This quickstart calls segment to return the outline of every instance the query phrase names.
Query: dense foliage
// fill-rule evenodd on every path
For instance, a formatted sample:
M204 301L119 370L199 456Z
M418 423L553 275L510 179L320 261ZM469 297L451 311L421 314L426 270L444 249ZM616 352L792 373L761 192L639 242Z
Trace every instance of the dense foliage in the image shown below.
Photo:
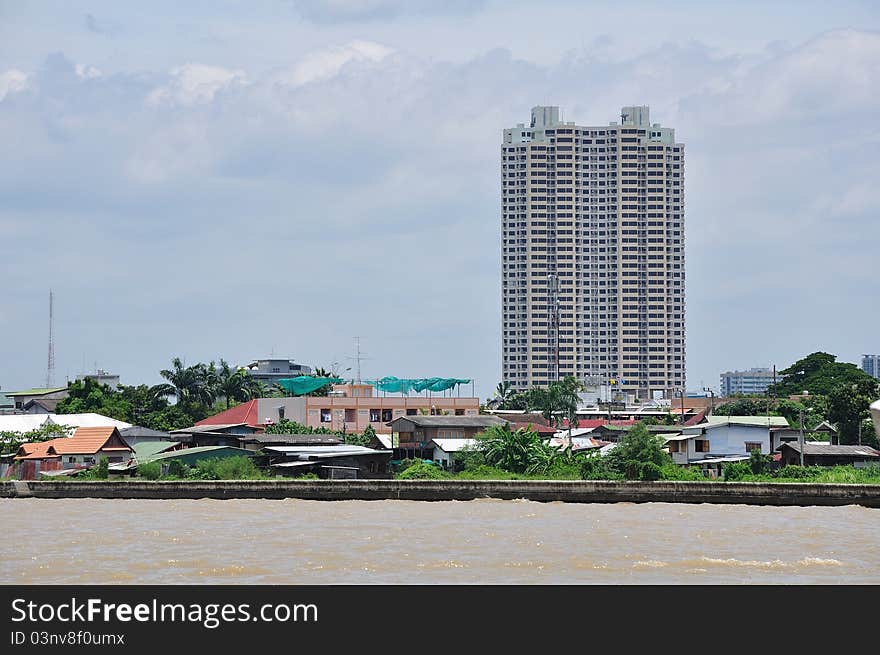
M234 405L254 398L288 394L279 388L272 389L249 375L244 369L231 366L221 358L219 366L213 362L186 366L180 358L173 358L171 368L161 370L160 375L167 381L157 385L119 386L114 389L88 378L68 383L68 397L58 404L56 411L61 414L94 412L133 424L164 431L187 427L205 418ZM320 390L311 395L320 395Z

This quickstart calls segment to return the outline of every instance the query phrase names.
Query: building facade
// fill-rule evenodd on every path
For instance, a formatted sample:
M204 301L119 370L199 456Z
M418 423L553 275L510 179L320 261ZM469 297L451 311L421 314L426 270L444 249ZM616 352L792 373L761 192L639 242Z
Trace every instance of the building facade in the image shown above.
M729 371L720 374L719 396L759 394L764 394L769 386L786 377L768 368L752 368L744 371Z
M673 129L650 123L647 106L623 107L620 123L589 127L561 121L558 106L533 107L530 124L504 130L501 151L502 209L502 378L518 390L543 385L571 374L587 384L612 384L617 393L651 399L657 391L668 397L685 386L685 318L684 145L676 141Z
M376 395L372 386L364 384L333 385L332 395L324 397L316 396L304 396L255 399L198 422L197 426L244 424L254 426L267 425L285 420L294 421L312 428L325 428L350 432L363 432L369 425L378 433L391 433L388 423L400 417L425 415L446 416L478 416L480 412L480 399L475 397L460 397L425 395L398 396Z
M250 376L269 385L281 379L295 377L303 375L312 375L312 368L300 364L288 359L268 358L254 361L244 367Z
M862 370L875 378L880 379L880 355L874 354L863 354L862 357L861 366Z

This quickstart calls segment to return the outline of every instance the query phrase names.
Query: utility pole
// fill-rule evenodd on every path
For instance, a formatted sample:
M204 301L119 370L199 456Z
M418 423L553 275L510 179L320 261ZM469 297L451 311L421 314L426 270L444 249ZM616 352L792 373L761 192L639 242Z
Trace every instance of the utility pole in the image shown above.
M714 390L709 387L703 387L703 391L708 392L710 395L710 405L711 409L709 413L714 414Z
M802 407L799 411L800 423L799 437L800 455L800 466L803 467L804 465L804 450L805 446L804 441L804 411Z

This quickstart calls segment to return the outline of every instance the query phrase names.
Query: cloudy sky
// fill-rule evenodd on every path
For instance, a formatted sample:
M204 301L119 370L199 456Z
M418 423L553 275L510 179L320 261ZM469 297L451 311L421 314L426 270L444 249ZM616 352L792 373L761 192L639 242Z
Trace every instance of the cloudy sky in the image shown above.
M718 385L719 371L790 363L804 354L822 349L854 363L863 352L880 352L878 285L880 229L880 9L872 0L750 2L517 2L449 0L343 0L121 3L109 1L0 2L0 258L4 290L0 312L0 388L7 390L45 383L49 288L56 293L56 382L98 365L121 375L123 383L154 383L174 355L190 363L220 358L239 364L273 352L318 366L350 366L354 335L362 338L363 376L473 376L479 396L488 397L500 376L500 145L502 129L527 120L535 104L559 104L565 120L598 125L615 119L623 104L650 104L653 121L672 126L687 148L687 352L689 389Z

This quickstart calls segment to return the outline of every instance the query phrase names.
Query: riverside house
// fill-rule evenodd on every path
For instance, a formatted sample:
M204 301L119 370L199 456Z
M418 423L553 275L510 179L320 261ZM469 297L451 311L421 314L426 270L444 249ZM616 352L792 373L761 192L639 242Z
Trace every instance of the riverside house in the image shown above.
M771 430L789 427L785 417L749 416L712 416L705 423L682 427L679 434L665 435L666 444L674 462L681 465L699 466L710 476L719 473L723 464L727 462L748 459L753 449L765 454L772 454Z
M21 445L14 459L18 467L18 479L38 479L41 472L88 468L97 464L102 457L107 457L109 463L122 463L131 459L134 451L121 437L116 427L82 427L76 429L73 436L58 438L42 442L30 442Z

